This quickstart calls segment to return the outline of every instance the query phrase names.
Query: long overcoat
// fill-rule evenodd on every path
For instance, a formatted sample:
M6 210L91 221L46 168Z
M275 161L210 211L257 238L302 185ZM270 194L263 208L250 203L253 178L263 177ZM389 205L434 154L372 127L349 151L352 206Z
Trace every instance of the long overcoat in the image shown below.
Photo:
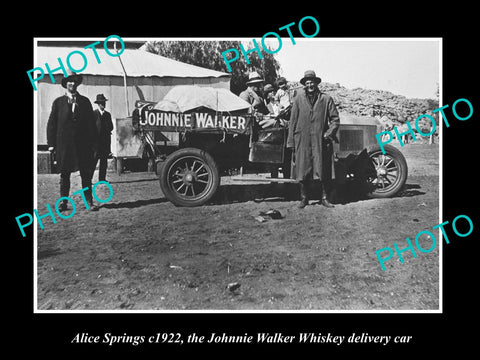
M97 157L103 158L108 156L111 150L111 133L113 129L113 124L112 120L111 115L108 111L104 111L103 114L97 109L94 112L96 120L96 126L98 137L97 153Z
M306 180L311 173L312 179L328 180L334 177L333 166L333 145L332 141L323 139L325 135L330 139L335 140L340 121L338 112L332 98L327 94L320 92L316 101L312 106L307 97L305 91L301 91L295 98L292 106L287 143L287 147L294 148L295 154L295 170L292 175L298 180Z
M84 169L87 170L93 166L94 156L97 145L97 135L94 112L91 103L89 99L77 93L76 96L76 105L72 113L72 104L70 104L66 95L60 97L54 100L49 118L47 124L47 142L50 147L54 147L56 152L57 168L60 173L65 172L71 172Z

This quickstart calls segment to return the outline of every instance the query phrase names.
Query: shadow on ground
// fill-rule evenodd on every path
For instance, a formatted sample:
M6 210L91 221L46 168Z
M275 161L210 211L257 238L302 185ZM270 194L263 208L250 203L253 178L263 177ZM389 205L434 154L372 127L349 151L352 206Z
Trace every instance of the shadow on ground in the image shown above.
M128 183L145 182L158 181L158 178L150 178L148 179L136 179L132 180L116 181L109 181L110 184L121 184Z
M157 199L141 200L131 201L127 202L111 203L101 205L100 208L114 209L123 208L135 208L148 205L163 203L169 201L165 198L155 198Z
M236 203L237 202L260 201L294 201L300 199L300 195L299 184L293 183L272 183L268 184L242 185L233 184L221 185L210 203L215 205ZM329 197L333 203L342 204L346 204L371 199L361 185L353 184L337 184L332 187ZM403 188L393 197L411 197L426 194L421 189L420 185L416 184L405 184ZM321 200L321 192L318 186L314 184L309 188L310 200Z

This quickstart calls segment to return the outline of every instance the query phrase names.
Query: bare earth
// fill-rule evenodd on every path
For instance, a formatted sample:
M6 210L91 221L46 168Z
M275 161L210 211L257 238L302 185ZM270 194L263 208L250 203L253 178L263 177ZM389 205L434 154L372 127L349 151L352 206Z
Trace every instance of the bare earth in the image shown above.
M113 188L113 199L101 205L99 212L86 211L79 195L74 196L78 211L68 220L58 218L55 225L50 218L44 218L45 230L37 229L37 298L39 310L398 310L435 310L439 308L439 249L413 257L411 253L404 252L405 262L401 263L396 256L386 263L387 271L382 271L374 251L384 247L392 247L395 242L402 248L406 246L406 236L414 240L417 233L439 223L439 145L411 144L401 149L409 165L409 176L403 192L391 199L353 199L339 203L331 210L316 204L301 210L296 208L297 198L282 198L287 185L242 185L225 177L215 200L209 205L196 208L182 208L174 206L163 197L156 174L146 172L108 173L107 178ZM46 213L46 202L53 206L58 197L59 174L39 174L37 186L39 215ZM259 213L273 208L280 211L284 218L260 223L253 218ZM72 175L72 192L81 189L79 173ZM102 184L97 190L101 199L108 197L108 190ZM234 291L226 287L232 283L239 283ZM423 247L427 250L432 244L424 239Z

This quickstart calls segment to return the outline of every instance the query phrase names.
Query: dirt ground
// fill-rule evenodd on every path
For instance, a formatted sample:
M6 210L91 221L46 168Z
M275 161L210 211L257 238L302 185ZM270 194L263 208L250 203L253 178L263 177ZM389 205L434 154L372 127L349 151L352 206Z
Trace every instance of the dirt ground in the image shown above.
M405 237L414 238L419 231L426 230L439 223L439 145L410 144L401 149L407 159L409 174L404 190L393 199L351 199L339 203L331 210L317 204L297 210L297 199L281 197L288 186L290 191L294 185L267 184L243 185L223 177L221 188L212 204L195 208L176 207L163 197L156 174L146 172L108 173L107 178L113 189L113 197L95 212L85 210L80 197L76 194L77 211L71 218L54 223L49 219L44 219L45 229L37 228L37 298L39 310L434 310L439 309L439 249L413 257L410 253L404 253L405 262L401 263L396 256L386 263L387 270L383 272L374 251L380 248L406 244ZM38 214L46 213L45 203L54 204L58 197L59 174L38 174ZM276 208L285 218L261 223L254 219L258 212ZM80 189L80 176L72 173L72 192ZM106 199L109 190L102 185L97 188L99 198ZM233 290L228 288L230 283L237 283ZM425 242L424 249L432 244Z

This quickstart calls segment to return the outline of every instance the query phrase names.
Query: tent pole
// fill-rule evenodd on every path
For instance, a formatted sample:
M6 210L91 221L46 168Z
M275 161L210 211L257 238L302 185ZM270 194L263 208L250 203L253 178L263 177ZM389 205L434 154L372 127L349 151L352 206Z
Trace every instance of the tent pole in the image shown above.
M127 117L130 116L128 100L127 83L127 76L125 68L121 59L121 57L119 54L118 58L122 67L123 72L124 86L124 92L126 109L126 113ZM114 48L117 53L118 53L118 51L116 47L116 42L114 42Z

